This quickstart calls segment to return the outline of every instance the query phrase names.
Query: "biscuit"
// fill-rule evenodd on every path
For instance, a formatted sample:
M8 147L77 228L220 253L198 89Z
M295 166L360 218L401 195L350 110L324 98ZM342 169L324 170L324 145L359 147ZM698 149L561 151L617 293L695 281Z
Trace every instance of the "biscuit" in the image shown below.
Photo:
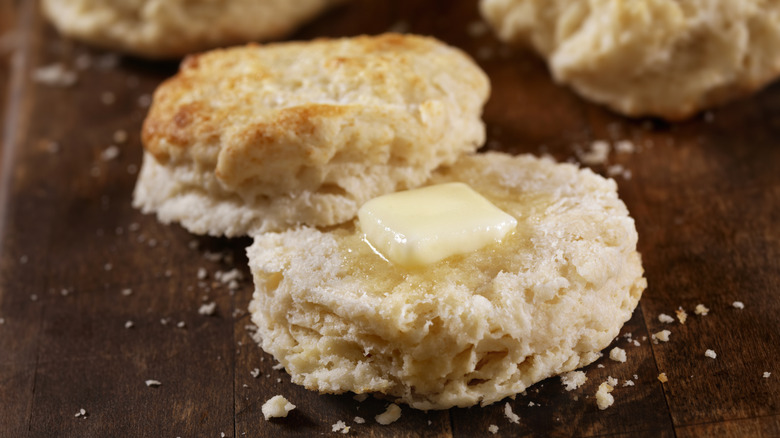
M353 222L324 231L309 227L256 236L247 251L256 289L249 307L257 327L256 340L285 367L295 383L325 393L381 393L419 409L442 409L492 403L521 392L539 380L590 364L608 346L631 315L646 285L633 220L617 195L615 182L573 165L527 156L488 153L467 156L435 173L430 183L462 181L519 221L515 233L502 242L468 254L454 256L421 268L400 268L385 261L363 241L359 225Z
M482 14L502 40L532 47L545 58L555 81L568 85L587 99L606 105L615 111L631 116L657 116L672 120L686 118L700 111L757 90L775 79L780 71L780 3L763 0L652 0L634 1L610 0L481 0L480 7Z
M179 73L157 89L141 135L146 151L134 195L134 205L146 212L156 212L162 223L179 222L193 233L234 236L277 230L299 225L328 226L351 220L362 203L378 195L421 185L437 166L453 163L461 155L475 150L484 143L485 131L480 116L489 92L489 80L476 64L462 52L431 38L409 35L389 34L298 43L283 43L218 50L185 59Z
M340 0L196 0L42 0L42 8L45 16L64 35L99 46L150 58L174 58L216 47L242 43L280 38L292 32L298 27Z

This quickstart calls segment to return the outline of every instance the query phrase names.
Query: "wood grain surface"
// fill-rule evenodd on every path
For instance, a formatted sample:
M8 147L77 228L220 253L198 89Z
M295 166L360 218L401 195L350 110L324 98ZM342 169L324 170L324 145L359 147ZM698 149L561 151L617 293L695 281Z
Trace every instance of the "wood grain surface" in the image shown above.
M150 94L160 81L176 72L176 63L153 63L103 52L62 38L41 19L38 2L0 0L0 73L3 122L0 197L0 437L262 437L330 435L332 425L341 419L351 427L350 435L379 437L488 436L491 423L500 427L496 436L780 436L780 101L780 84L683 123L625 119L586 101L551 80L542 62L531 53L507 47L479 29L476 1L359 0L331 11L299 31L292 39L379 33L391 29L435 36L470 53L491 77L493 92L483 114L489 131L486 148L514 153L550 154L560 160L573 160L595 140L630 140L638 148L632 153L612 152L607 163L593 168L603 174L621 164L631 175L617 174L619 191L636 221L649 286L633 316L613 345L627 350L626 364L604 358L585 368L589 380L583 387L567 393L557 378L546 379L515 398L488 407L424 412L404 408L400 421L382 427L373 420L388 402L371 398L360 404L349 395L318 395L293 384L249 338L247 308L252 290L244 250L250 241L195 237L177 226L164 226L129 205L141 155L139 132ZM77 83L68 87L49 86L33 80L35 70L58 62L77 73ZM297 406L287 419L264 421L260 407L274 394L283 394ZM595 390L609 375L619 379L614 405L601 412L595 404ZM245 277L234 290L216 280L217 272L238 269ZM659 313L673 314L681 306L689 315L685 324L659 322ZM652 344L650 335L665 328L672 332L669 343ZM199 315L198 308L209 301L217 304L215 316ZM507 402L520 417L519 424L510 423L503 413ZM106 159L104 153L111 144L119 149L118 158ZM705 317L693 313L698 303L711 309ZM127 141L115 141L116 131L127 132ZM200 267L209 272L206 280L197 279ZM158 388L145 385L150 378L162 382ZM704 356L707 348L717 352L716 360ZM357 415L366 419L365 425L352 422ZM734 300L744 302L744 310L732 306ZM663 371L667 384L656 378Z

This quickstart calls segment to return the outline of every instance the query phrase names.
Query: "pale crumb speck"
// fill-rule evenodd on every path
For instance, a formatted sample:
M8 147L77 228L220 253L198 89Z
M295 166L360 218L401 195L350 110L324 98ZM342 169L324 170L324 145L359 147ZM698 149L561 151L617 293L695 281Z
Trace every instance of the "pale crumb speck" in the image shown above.
M652 339L655 340L663 342L667 342L669 341L669 337L671 333L669 330L662 330L652 335Z
M198 312L200 315L204 315L209 316L214 315L216 311L216 302L212 302L210 303L204 304L199 307Z
M357 416L352 420L357 424L363 424L365 423L365 419L361 417Z
M107 105L112 105L116 100L115 94L113 92L107 91L102 93L100 99L103 104L109 106Z
M0 325L4 324L5 322L5 318L0 317Z
M710 358L712 359L716 359L717 357L717 355L714 350L710 349L707 349L704 354L705 356Z
M31 294L30 296L30 300L33 301L37 301L38 299L38 295L36 294Z
M113 145L111 145L104 149L101 153L101 159L104 161L110 161L115 159L119 156L120 152L120 150L117 146Z
M132 293L132 289L128 288L126 288L121 290L121 295L124 296L130 296Z
M512 423L517 424L519 424L520 417L516 414L513 411L511 405L507 402L504 407L504 414L507 419Z
M78 76L74 71L70 70L61 63L54 63L49 65L37 68L33 72L33 80L38 83L53 87L69 87L73 85L77 82Z
M111 263L105 263L104 266L104 270L107 271L111 271L113 267Z
M620 140L615 143L615 148L616 152L621 153L634 153L636 150L634 143L629 140Z
M734 301L732 304L733 307L739 309L744 309L744 303L740 301Z
M615 377L608 376L607 378L607 382L610 386L615 387L618 385L618 379L614 378Z
M260 374L260 372L259 368L254 368L254 369L250 371L250 375L254 378L258 378Z
M614 347L610 352L609 357L611 360L619 362L626 362L626 353L624 349L618 347Z
M366 393L360 393L362 394L357 394L353 396L353 399L358 402L361 403L367 399L368 398L368 394Z
M598 364L597 367L598 368L604 368L606 367L602 364Z
M175 325L179 328L185 328L186 326L186 322L184 321L180 321Z
M19 259L20 264L26 264L28 261L28 256L26 255L22 255Z
M60 293L63 296L68 296L70 292L68 289L65 288L61 290Z
M490 426L489 424L488 430L491 434L495 434L499 431L499 427L497 425L493 424L491 424Z
M591 142L589 150L578 154L581 162L587 165L597 165L606 163L610 150L610 144L602 139Z
M618 176L616 175L621 175L624 173L625 169L621 164L617 164L607 167L607 175L611 177Z
M600 410L604 410L611 406L614 402L614 397L609 393L613 391L613 387L608 382L604 382L600 384L600 385L595 395L597 403L597 405Z
M126 329L130 329L130 328L134 327L134 322L129 320L125 322L124 326Z
M86 410L82 408L74 415L77 418L81 417L82 418L86 418L87 414L88 415Z
M149 379L145 381L146 386L149 387L157 387L161 386L161 382L157 380L151 379Z
M696 315L704 316L707 315L710 309L705 306L702 304L697 304L694 311Z
M663 373L658 374L657 379L662 383L664 383L668 382L668 379L665 373L661 372Z
M681 307L676 310L675 311L677 317L681 324L685 323L687 319L687 314L683 308Z
M561 381L567 391L571 391L578 388L582 385L587 381L587 377L584 371L571 371L566 373L565 373L560 376Z
M623 384L622 386L624 387L635 386L635 383L631 380L626 380Z
M273 370L280 370L284 369L284 365L280 363L278 363L273 366L272 367Z
M376 422L382 425L388 425L398 420L401 416L401 408L393 403L388 405L384 412L375 416Z
M635 339L631 341L632 344L637 347L641 345L640 342Z
M128 133L124 130L120 129L115 131L114 132L112 136L114 142L117 143L121 144L126 142L128 138Z
M207 270L205 268L201 267L200 267L197 272L197 277L199 280L203 280L207 278L208 274Z
M763 372L763 378L764 378L768 379L771 375L771 373L769 372Z
M148 94L143 94L138 97L137 103L139 107L144 108L148 108L151 104L152 99L150 95Z
M167 317L160 319L160 323L163 325L168 325L171 320L171 318Z
M532 407L537 405L532 401L531 401L528 403L528 407Z
M131 232L135 232L139 230L141 225L136 222L132 222L128 227L128 228Z
M347 426L342 420L338 420L335 424L332 425L332 432L336 433L339 432L343 434L347 434L350 430L350 426Z
M672 323L674 322L674 318L666 314L662 313L658 316L658 320L663 323Z

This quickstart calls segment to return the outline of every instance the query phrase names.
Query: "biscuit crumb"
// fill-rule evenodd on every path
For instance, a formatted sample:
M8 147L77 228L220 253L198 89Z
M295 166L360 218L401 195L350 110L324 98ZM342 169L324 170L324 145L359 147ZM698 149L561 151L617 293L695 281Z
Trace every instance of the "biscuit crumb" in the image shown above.
M368 394L366 393L360 393L362 394L357 394L353 396L353 399L361 403L364 401L368 398Z
M658 374L657 378L661 383L665 383L668 382L668 379L665 373L661 372L663 373Z
M120 151L118 147L114 145L110 145L105 149L101 152L101 159L104 161L110 161L118 157L120 153Z
M82 408L73 416L77 418L79 418L80 417L85 419L86 418L88 414L86 410Z
M488 430L491 434L495 434L499 431L499 427L497 425L493 424L491 424L490 426L489 424Z
M615 378L611 376L608 376L607 379L607 383L614 388L615 387L618 385L618 379Z
M732 304L733 307L739 309L744 309L744 303L740 301L734 301Z
M578 388L582 385L587 381L587 377L584 371L570 371L560 376L561 381L567 391L571 391Z
M198 312L201 315L211 316L215 314L216 310L216 302L212 302L210 303L204 304L199 307Z
M343 421L339 420L334 424L332 426L332 432L339 432L343 434L347 434L350 430L350 426L347 426Z
M604 382L600 384L599 388L596 393L596 399L599 410L604 410L611 406L614 402L614 397L610 393L614 389L608 382Z
M281 395L276 395L264 403L261 409L265 419L266 420L273 418L287 417L289 412L296 408L296 406L289 402L286 398Z
M361 417L357 416L352 420L357 424L363 424L365 423L365 419Z
M713 351L715 350L707 349L704 354L705 356L710 358L715 359L717 358L717 354Z
M624 387L635 386L635 383L631 380L626 380L623 384L622 386Z
M626 362L626 353L623 349L618 347L614 347L610 352L609 356L611 360L624 363Z
M513 411L511 405L507 402L504 407L504 414L508 420L512 423L519 424L520 417L516 414Z
M114 132L112 136L114 142L117 143L121 144L127 141L128 135L126 131L125 130L119 129Z
M681 324L684 324L687 319L687 314L683 308L682 310L682 306L675 311L677 317Z
M695 314L698 315L703 316L707 315L710 309L705 306L702 304L698 304L695 309Z
M629 140L620 140L615 143L615 148L616 152L621 153L626 153L628 154L636 152L636 147L634 143Z
M147 387L157 387L161 386L161 382L157 380L149 379L150 380L146 380L145 383Z
M376 422L382 425L388 425L396 421L400 418L401 414L401 408L397 405L393 403L389 405L383 413L376 416L375 417Z
M52 64L35 69L33 73L33 78L35 82L54 87L69 87L75 84L78 78L75 72L67 69L62 63L54 63Z
M669 341L669 337L671 333L669 330L663 330L653 334L652 335L652 339L656 341L667 342Z
M769 372L764 372L763 374L763 378L764 378L768 379L771 375L771 373Z
M663 323L670 323L674 322L674 318L666 314L662 313L658 316L658 320Z
M254 378L258 378L260 374L260 372L259 368L254 368L254 369L250 371L250 375Z
M130 329L130 328L134 327L134 322L129 320L125 322L124 326L126 329Z
M610 144L603 140L597 140L592 142L588 151L580 153L579 156L581 162L587 165L595 165L604 164L607 160L610 149Z

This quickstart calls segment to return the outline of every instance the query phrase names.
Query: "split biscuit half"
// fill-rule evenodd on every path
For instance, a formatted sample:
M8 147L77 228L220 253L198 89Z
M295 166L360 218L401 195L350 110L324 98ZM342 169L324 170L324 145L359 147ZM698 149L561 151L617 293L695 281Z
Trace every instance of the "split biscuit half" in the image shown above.
M585 366L597 359L630 317L646 285L637 244L635 224L617 193L616 183L589 170L526 155L515 157L500 153L468 155L436 172L428 184L462 181L519 221L516 230L501 242L467 254L453 256L423 267L399 267L385 260L364 241L359 222L351 222L326 230L309 227L257 235L247 252L256 289L250 306L258 343L284 366L293 382L323 393L381 393L418 409L442 409L492 403L521 392L542 379Z

